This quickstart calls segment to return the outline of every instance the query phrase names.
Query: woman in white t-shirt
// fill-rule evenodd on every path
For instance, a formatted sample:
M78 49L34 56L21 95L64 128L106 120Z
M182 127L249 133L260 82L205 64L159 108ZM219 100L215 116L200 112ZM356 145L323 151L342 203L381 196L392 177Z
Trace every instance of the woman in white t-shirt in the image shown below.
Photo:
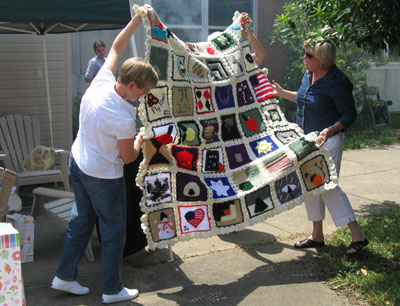
M136 14L115 39L105 62L83 97L80 105L79 129L71 150L70 161L70 176L75 196L75 201L70 221L66 231L58 269L51 285L52 288L80 295L89 294L89 289L80 285L77 281L77 266L85 250L94 228L96 216L98 217L101 237L102 265L102 303L111 303L134 299L138 294L138 290L123 287L121 279L124 246L126 237L126 194L123 173L123 165L133 162L138 156L143 139L141 131L135 136L136 108L125 100L135 100L146 94L148 90L156 86L158 79L157 73L149 63L139 58L132 58L125 61L120 68L117 82L114 76L120 56L127 45L132 35L141 22L141 17Z

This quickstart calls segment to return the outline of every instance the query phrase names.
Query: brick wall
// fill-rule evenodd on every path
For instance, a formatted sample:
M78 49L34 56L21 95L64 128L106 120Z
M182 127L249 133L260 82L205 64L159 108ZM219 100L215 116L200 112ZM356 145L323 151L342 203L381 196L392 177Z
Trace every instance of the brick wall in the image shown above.
M277 14L281 14L283 9L282 8L284 4L288 0L258 0L258 23L257 36L267 52L267 55L261 66L268 68L269 72L268 78L271 80L273 79L279 82L285 78L285 69L288 65L287 50L285 46L278 42L275 42L272 46L268 45L266 38L266 33L272 33L273 29L273 24Z

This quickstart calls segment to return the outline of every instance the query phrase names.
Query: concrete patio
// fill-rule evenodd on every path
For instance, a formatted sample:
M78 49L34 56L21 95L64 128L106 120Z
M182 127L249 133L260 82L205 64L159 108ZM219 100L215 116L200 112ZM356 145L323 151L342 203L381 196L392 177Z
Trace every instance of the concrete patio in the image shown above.
M172 248L176 261L170 262L167 248L154 251L146 249L126 258L124 262L124 283L127 287L139 289L140 295L134 301L119 303L119 305L314 305L354 305L352 301L330 289L324 283L327 276L322 274L318 266L317 250L313 249L299 250L293 248L293 243L309 234L312 225L307 219L304 207L302 205L237 233L176 243ZM27 305L101 305L101 264L100 247L96 239L92 239L95 258L95 262L89 262L86 257L82 258L79 268L79 281L91 290L89 295L80 297L52 290L49 286L56 269L63 237L64 229L44 217L39 216L36 221L34 262L22 264ZM400 144L369 149L345 151L343 159L340 185L347 194L358 216L367 215L377 210L400 204ZM323 227L327 236L336 230L328 212ZM24 213L29 211L30 200L28 196L24 198Z

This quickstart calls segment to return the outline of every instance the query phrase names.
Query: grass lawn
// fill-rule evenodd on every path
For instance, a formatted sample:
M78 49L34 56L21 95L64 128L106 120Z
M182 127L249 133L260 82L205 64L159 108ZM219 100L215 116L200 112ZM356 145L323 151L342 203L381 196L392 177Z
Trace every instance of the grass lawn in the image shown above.
M335 232L330 238L329 246L321 252L324 273L330 276L327 284L333 289L342 291L351 298L357 300L366 302L370 305L400 305L400 207L393 207L373 214L365 218L359 218L358 222L363 231L368 238L370 242L356 258L348 258L344 255L351 240L351 234L347 227L344 227Z
M386 145L400 142L400 113L391 113L390 116L391 120L389 124L385 125L372 126L366 126L363 122L361 116L358 116L356 123L345 133L345 138L344 149L359 149L368 147L372 147L382 145Z
M347 227L340 228L330 238L329 246L322 253L322 266L325 274L329 276L328 285L333 289L343 292L353 300L362 301L370 305L400 305L400 207L396 206L357 220L370 243L355 259L348 258L344 255L351 240L351 234ZM390 124L371 127L365 127L359 118L355 125L346 132L344 149L357 149L382 145L386 145L400 142L400 113L392 114Z

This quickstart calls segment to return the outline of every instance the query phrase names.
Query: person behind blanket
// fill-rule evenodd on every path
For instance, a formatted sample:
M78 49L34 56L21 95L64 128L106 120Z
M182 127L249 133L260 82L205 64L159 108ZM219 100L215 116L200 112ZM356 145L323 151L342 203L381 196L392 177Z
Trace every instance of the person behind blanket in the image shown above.
M126 194L123 173L123 165L130 163L136 159L139 153L143 139L143 130L135 136L135 123L136 109L126 100L135 100L148 93L149 89L154 88L158 81L157 73L149 63L139 58L131 58L125 61L120 68L117 82L114 75L119 60L131 37L142 21L140 15L135 15L115 39L104 64L83 97L80 108L79 129L70 153L70 176L75 196L75 201L65 235L58 267L50 288L69 292L78 295L89 294L89 289L80 285L77 281L78 272L77 267L93 232L96 215L98 218L101 237L102 267L102 303L111 303L134 299L138 294L138 290L125 288L121 281L124 248L126 237Z
M244 12L243 14L242 12L242 17L244 24L244 33L250 42L251 46L253 47L254 51L252 54L253 59L259 67L262 63L266 55L266 51L265 50L256 36L251 30L252 24L253 26L253 21L248 14L249 13ZM195 43L187 42L186 45L190 51L197 53L197 48ZM218 34L219 32L215 33L213 34Z
M261 65L266 55L266 51L265 50L258 39L254 34L251 29L252 25L253 25L253 21L248 14L248 13L245 12L241 14L244 22L244 31L246 36L249 40L251 45L255 52L251 54L257 66Z
M297 92L284 89L276 82L272 80L272 87L277 95L293 102L297 103L297 122L306 134L318 130L323 139L319 146L329 151L335 164L338 176L340 171L344 138L344 132L355 120L357 115L352 94L353 85L344 73L339 70L335 64L336 56L336 48L331 42L320 39L315 43L308 41L304 42L304 54L303 59L306 70L300 87ZM313 221L313 228L311 236L293 245L297 248L325 247L323 231L323 220L325 216L325 206L327 207L337 227L348 225L353 239L347 250L347 254L353 255L359 252L368 242L358 225L351 205L345 193L338 186L333 189L324 191L322 194L311 196L304 201L309 221Z
M96 75L105 62L107 50L106 51L106 46L104 42L100 40L98 40L94 42L93 46L94 52L96 56L89 60L88 64L84 78L86 83L91 83Z

